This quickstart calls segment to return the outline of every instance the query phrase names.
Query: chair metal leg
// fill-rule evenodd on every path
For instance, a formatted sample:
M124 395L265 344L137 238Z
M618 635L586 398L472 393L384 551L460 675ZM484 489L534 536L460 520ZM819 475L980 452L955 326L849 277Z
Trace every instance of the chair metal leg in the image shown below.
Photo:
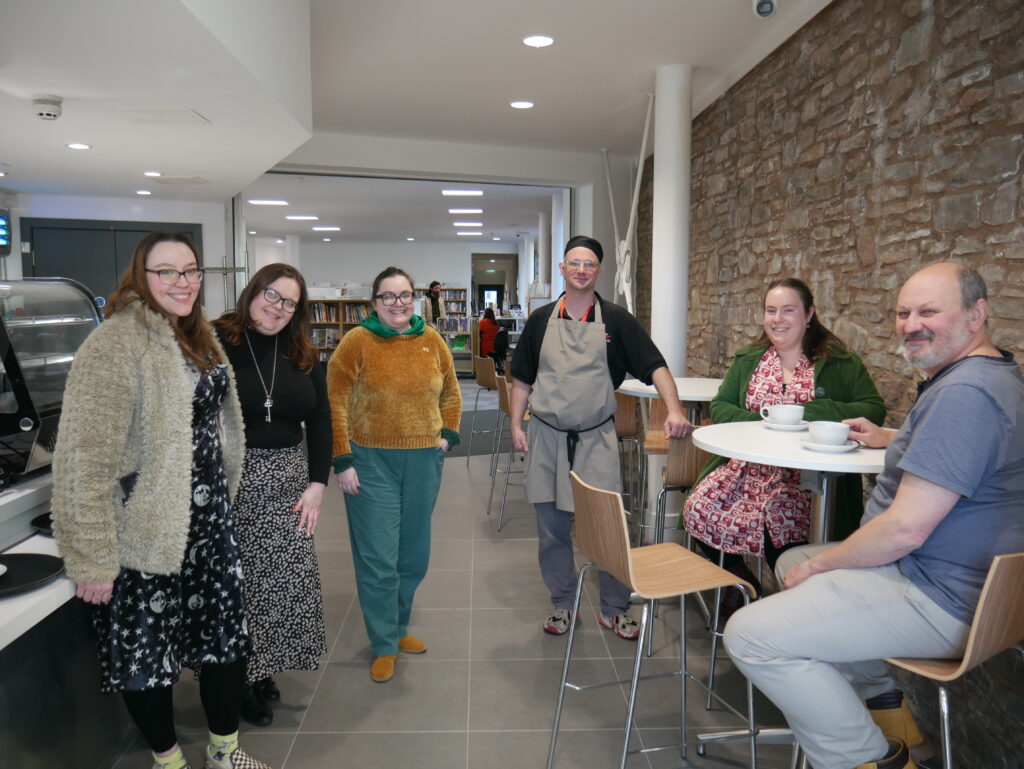
M500 532L502 528L503 517L507 494L510 478L512 463L515 453L514 447L511 447L508 456L505 472L505 476L497 526L497 531Z
M494 454L491 478L491 483L486 513L489 517L491 511L492 501L497 473L497 458ZM503 413L499 412L498 421L497 439L499 446L504 424Z
M951 742L950 715L950 708L948 692L946 686L939 686L940 729L942 742L943 760L943 769L953 769L953 762Z
M473 415L467 448L466 466L469 467L472 446L473 436L475 432L475 425L477 414L480 393L482 388L478 386L474 406Z
M497 469L499 453L505 418L505 413L499 410L497 416L497 422L495 430L495 436L492 445L491 464L490 471L492 478L495 474Z
M584 579L587 572L594 564L587 562L580 567L577 577L577 585L572 612L570 619L570 625L558 695L552 730L546 767L552 769L565 693L567 686L568 671L574 642L578 614L584 583Z
M713 619L710 626L712 641L709 664L708 693L706 704L706 710L711 710L712 706L712 695L717 662L717 648L720 635L718 631L722 592L722 588L715 589L715 607ZM719 558L719 567L724 569L724 551L720 551Z
M636 704L637 692L643 655L642 645L638 644L634 660L623 742L620 764L620 769L625 769L627 759ZM641 639L645 636L650 617L649 605L645 603L642 610L640 634Z
M686 635L686 594L680 596L680 713L680 758L685 760L687 751L686 724L686 715L687 671L686 652L687 654Z

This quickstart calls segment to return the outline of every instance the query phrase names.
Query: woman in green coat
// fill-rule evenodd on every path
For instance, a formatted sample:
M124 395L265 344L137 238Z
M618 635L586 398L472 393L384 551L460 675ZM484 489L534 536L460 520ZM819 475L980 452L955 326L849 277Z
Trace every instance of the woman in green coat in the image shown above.
M757 342L738 351L710 408L714 423L761 420L761 407L785 403L802 404L806 421L865 417L878 425L885 421L885 405L860 358L851 352L818 320L809 286L795 278L784 278L769 284L764 303L763 334ZM809 540L812 501L810 492L799 488L801 471L715 457L704 468L685 503L682 516L685 528L716 562L723 551L725 568L751 581L753 577L743 562L743 555L764 556L772 569L782 551ZM842 539L856 527L863 509L860 475L845 475L838 478L834 536ZM728 615L740 604L738 591L726 595L721 613Z

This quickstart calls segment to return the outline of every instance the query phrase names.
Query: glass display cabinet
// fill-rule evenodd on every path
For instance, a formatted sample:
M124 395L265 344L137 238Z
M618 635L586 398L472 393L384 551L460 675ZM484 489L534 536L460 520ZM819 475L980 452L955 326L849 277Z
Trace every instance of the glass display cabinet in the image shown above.
M76 352L87 336L101 322L95 299L87 288L73 280L48 278L0 282L0 438L0 489L8 486L21 475L47 465L51 462L67 377Z

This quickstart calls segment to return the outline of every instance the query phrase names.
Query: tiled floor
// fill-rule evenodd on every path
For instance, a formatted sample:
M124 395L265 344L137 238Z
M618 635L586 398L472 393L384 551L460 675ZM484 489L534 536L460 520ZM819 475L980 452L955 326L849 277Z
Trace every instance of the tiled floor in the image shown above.
M319 671L283 673L277 679L283 694L272 726L260 729L243 724L242 745L276 769L321 769L325 767L408 767L412 769L505 769L544 766L565 640L542 633L540 626L550 607L537 567L535 519L519 488L511 488L504 531L496 533L494 516L484 516L489 483L487 455L472 457L468 470L464 457L447 459L441 495L435 510L431 568L416 598L411 632L429 643L429 652L421 656L400 655L396 676L389 684L373 684L367 675L371 656L356 597L351 557L341 495L334 486L329 490L317 535L326 606L329 655ZM627 691L615 686L590 692L568 694L556 763L558 769L616 767ZM584 596L586 608L571 677L581 683L627 676L635 646L596 626L593 585ZM636 722L643 747L674 742L679 690L674 679L660 679L642 685ZM692 746L686 762L673 750L631 757L629 767L746 767L746 744L711 747L702 759ZM176 688L177 722L185 753L198 769L207 733L195 683L189 679ZM657 622L655 658L644 664L647 673L669 670L677 658L678 607L665 606ZM693 688L687 714L694 731L736 726L739 721L723 710L705 711L699 692ZM695 611L690 626L690 664L697 671L707 670L709 642ZM719 661L719 689L740 705L743 682L723 654ZM152 760L136 737L116 765L117 769L149 768ZM773 769L788 766L789 747L763 746L758 766ZM780 725L780 715L759 698L761 725Z

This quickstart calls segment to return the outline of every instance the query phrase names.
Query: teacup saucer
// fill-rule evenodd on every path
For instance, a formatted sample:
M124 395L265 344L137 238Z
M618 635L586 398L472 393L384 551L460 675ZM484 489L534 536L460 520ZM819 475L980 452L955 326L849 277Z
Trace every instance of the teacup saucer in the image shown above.
M848 440L842 444L824 444L814 443L809 440L802 440L801 443L805 449L828 453L843 453L848 452L856 448L860 445L856 440Z
M806 431L808 428L808 421L802 421L796 424L785 424L775 423L768 420L763 420L762 424L768 429L779 431L786 431L791 432Z

